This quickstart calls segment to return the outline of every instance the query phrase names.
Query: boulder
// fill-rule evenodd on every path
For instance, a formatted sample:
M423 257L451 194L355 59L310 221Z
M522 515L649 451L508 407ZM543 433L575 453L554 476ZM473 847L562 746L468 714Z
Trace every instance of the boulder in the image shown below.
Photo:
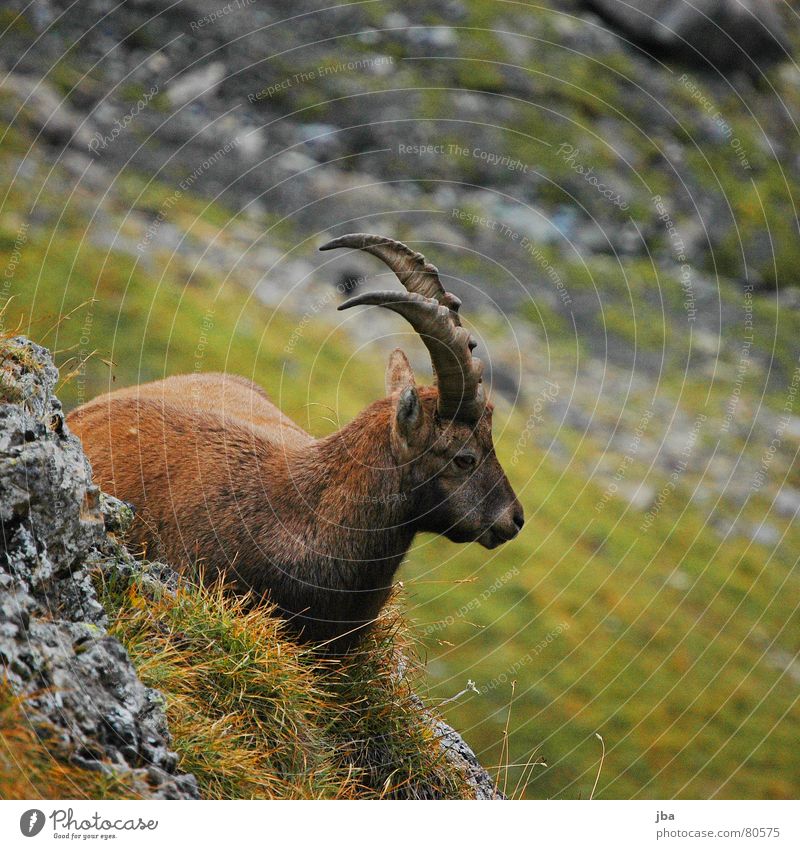
M739 69L758 75L759 68L788 58L789 44L784 23L775 4L765 0L653 0L582 0L585 6L595 12L621 34L646 50L662 56L673 57L694 65L712 67L723 72Z

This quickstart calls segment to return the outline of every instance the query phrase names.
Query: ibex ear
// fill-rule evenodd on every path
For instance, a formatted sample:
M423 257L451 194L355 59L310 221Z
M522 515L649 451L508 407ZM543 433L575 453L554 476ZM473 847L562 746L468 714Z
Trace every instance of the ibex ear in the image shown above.
M390 356L385 375L386 395L391 396L396 392L408 386L415 386L415 380L413 372L409 362L404 352L399 348L394 350Z
M413 384L405 387L400 393L396 404L395 415L395 431L401 438L406 447L413 443L418 432L423 422L423 412L417 389Z
M412 369L406 356L402 350L396 348L390 356L385 378L387 395L393 396L399 392L395 407L395 415L392 429L400 450L404 451L414 443L423 423L424 416Z

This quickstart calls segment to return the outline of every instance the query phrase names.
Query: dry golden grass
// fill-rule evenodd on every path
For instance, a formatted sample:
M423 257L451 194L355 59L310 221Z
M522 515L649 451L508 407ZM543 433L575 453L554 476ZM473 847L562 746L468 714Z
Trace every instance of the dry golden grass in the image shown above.
M205 588L183 586L175 595L160 590L139 575L128 578L101 578L99 582L102 599L112 618L111 632L125 644L144 682L162 691L181 769L196 775L203 795L212 798L366 798L442 796L459 799L469 794L463 776L446 762L411 687L408 674L397 676L397 656L412 657L411 648L394 607L360 649L343 659L325 658L289 640L279 620L263 607L255 608L225 593L220 586Z
M139 798L136 789L119 775L86 770L70 764L55 754L45 739L41 738L31 725L26 714L24 700L13 695L7 680L0 682L0 799L87 799L110 798Z
M469 789L462 774L446 761L411 685L416 669L412 664L402 676L397 674L398 657L413 657L398 612L393 607L364 646L345 658L326 658L292 642L268 609L248 607L243 600L230 597L218 586L207 588L184 586L174 595L138 573L129 577L98 575L97 584L111 619L110 631L124 643L143 681L163 693L180 770L195 774L204 798L298 798L343 799L469 797ZM50 748L29 722L21 701L4 681L0 686L0 798L138 798L140 789L117 775L86 771L68 763Z

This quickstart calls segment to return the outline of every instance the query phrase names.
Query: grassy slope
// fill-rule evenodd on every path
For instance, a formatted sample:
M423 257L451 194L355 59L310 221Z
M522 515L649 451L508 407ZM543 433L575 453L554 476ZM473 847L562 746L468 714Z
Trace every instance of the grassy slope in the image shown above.
M705 515L686 499L696 479L688 473L647 534L639 531L641 517L614 501L599 515L593 509L602 491L586 482L597 448L584 434L565 432L571 458L564 465L542 455L529 440L519 465L509 469L517 483L530 479L522 494L529 522L521 539L491 554L475 546L456 547L441 539L420 538L402 574L409 615L417 621L428 656L433 696L445 698L462 689L468 677L487 690L449 704L446 712L489 765L498 763L512 679L518 680L510 725L510 760L523 763L537 746L550 766L538 769L527 792L534 797L588 795L599 751L594 731L603 733L609 750L600 796L792 796L798 789L792 758L795 683L764 654L777 646L794 655L800 638L796 611L798 535L784 522L785 537L773 551L738 538L724 543L705 525ZM343 421L381 392L382 370L366 353L353 362L345 339L333 333L317 357L319 335L328 332L323 319L309 325L290 358L283 350L297 320L262 308L235 285L189 275L189 269L167 259L156 271L136 266L128 256L91 247L83 239L86 224L77 201L66 204L56 193L46 231L32 228L15 272L6 321L60 352L59 361L99 348L82 375L73 376L60 391L68 406L107 388L111 372L117 386L196 368L226 369L253 377L278 398L285 411L320 435L333 429L329 405ZM14 188L6 203L0 238L10 250L30 198ZM521 414L500 423L499 454L508 462L525 423ZM681 403L691 416L693 399L705 397L703 380L682 390ZM666 580L677 566L691 579L688 588L676 590ZM174 220L191 222L195 208L188 199ZM758 382L744 382L743 398L753 402ZM79 342L90 313L92 330L89 348ZM203 332L210 338L200 359L196 351ZM204 318L212 308L213 328L204 332ZM48 333L59 315L77 312ZM521 770L511 769L509 783L515 785ZM752 517L765 507L747 504Z

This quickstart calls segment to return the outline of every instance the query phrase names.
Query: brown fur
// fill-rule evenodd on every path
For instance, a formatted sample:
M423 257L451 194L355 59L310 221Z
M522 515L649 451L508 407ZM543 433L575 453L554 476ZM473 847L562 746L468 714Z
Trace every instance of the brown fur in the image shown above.
M315 440L274 406L260 387L242 378L219 374L186 375L121 390L100 397L72 412L67 423L81 438L91 462L96 482L106 491L135 505L138 513L128 544L145 547L148 557L162 557L185 570L200 569L208 580L221 574L235 589L274 601L300 637L341 649L351 646L378 614L389 594L394 575L418 530L435 531L457 541L478 540L489 548L515 535L522 522L522 511L496 459L491 441L491 408L476 426L437 421L435 388L416 389L405 355L396 351L387 374L391 396L369 406L353 422L329 437ZM476 466L468 471L455 466L455 453L475 454Z

